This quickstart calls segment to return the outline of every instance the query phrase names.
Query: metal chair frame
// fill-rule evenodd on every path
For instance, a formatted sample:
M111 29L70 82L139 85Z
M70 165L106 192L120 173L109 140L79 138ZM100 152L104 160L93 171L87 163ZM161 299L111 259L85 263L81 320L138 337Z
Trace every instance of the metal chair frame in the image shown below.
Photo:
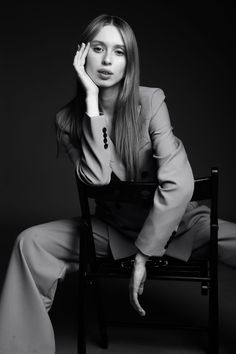
M141 199L145 203L152 199L154 192L157 187L157 183L114 182L104 186L85 185L81 182L76 173L76 179L78 190L81 209L80 240L80 257L79 262L80 266L78 276L79 289L78 304L78 353L86 354L85 310L86 288L87 284L91 284L96 292L99 328L101 337L101 348L108 348L107 324L112 325L105 320L100 291L99 279L104 278L127 278L131 275L133 259L132 257L125 259L117 260L96 258L94 242L92 232L90 204L89 199L99 200L120 201L124 202L135 203ZM209 339L208 353L218 354L218 244L218 168L211 168L211 176L200 178L195 180L193 197L192 195L192 201L197 201L210 200L210 232L209 255L206 259L196 260L190 260L187 262L176 260L170 257L151 257L147 263L147 267L148 279L175 280L197 282L201 283L201 291L202 295L208 295L209 301L208 322L208 326L201 328L208 331ZM158 327L158 323L153 326Z

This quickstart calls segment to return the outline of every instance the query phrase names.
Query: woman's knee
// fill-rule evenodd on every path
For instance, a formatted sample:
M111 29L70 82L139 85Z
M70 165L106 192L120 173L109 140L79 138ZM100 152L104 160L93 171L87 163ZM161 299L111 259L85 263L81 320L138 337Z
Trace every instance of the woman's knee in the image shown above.
M15 242L15 246L14 247L16 251L28 261L29 261L34 257L36 252L42 247L42 232L40 228L40 225L36 225L26 229L19 234Z
M220 261L232 267L236 267L236 223L230 222L225 220L219 219L219 223L218 242L218 249L219 257Z

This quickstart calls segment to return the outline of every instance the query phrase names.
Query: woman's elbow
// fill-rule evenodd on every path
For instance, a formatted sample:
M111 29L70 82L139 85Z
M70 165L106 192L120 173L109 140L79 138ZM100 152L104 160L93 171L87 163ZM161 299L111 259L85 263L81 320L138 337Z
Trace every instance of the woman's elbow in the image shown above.
M110 171L102 171L95 173L94 172L94 171L89 170L86 168L82 168L84 167L80 166L76 169L78 177L83 183L90 185L95 185L100 186L107 185L110 183L111 179L111 173L108 172Z
M194 191L194 179L191 168L189 168L188 171L186 171L179 184L179 189L181 192L181 194L186 202L188 203L191 199Z

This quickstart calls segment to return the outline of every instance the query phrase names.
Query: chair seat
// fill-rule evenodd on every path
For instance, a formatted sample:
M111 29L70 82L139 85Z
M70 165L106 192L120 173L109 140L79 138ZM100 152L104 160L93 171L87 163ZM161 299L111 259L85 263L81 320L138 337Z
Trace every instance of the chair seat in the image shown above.
M201 260L191 260L187 262L179 260L169 257L150 257L146 264L148 276L149 279L174 279L178 280L185 279L196 281L205 281L209 280L209 272L208 261L207 259ZM132 270L134 261L134 257L129 257L124 259L114 260L111 258L101 258L96 261L96 270L93 272L92 270L87 273L87 278L119 278L130 277Z

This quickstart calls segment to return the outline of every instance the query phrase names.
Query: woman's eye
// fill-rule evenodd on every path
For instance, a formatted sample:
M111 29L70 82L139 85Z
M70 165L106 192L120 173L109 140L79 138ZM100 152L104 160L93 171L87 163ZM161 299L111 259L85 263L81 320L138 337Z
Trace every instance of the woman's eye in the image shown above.
M98 53L102 52L103 48L98 46L94 47L93 46L93 50Z
M121 56L125 55L124 51L120 50L116 50L116 54L120 56Z

